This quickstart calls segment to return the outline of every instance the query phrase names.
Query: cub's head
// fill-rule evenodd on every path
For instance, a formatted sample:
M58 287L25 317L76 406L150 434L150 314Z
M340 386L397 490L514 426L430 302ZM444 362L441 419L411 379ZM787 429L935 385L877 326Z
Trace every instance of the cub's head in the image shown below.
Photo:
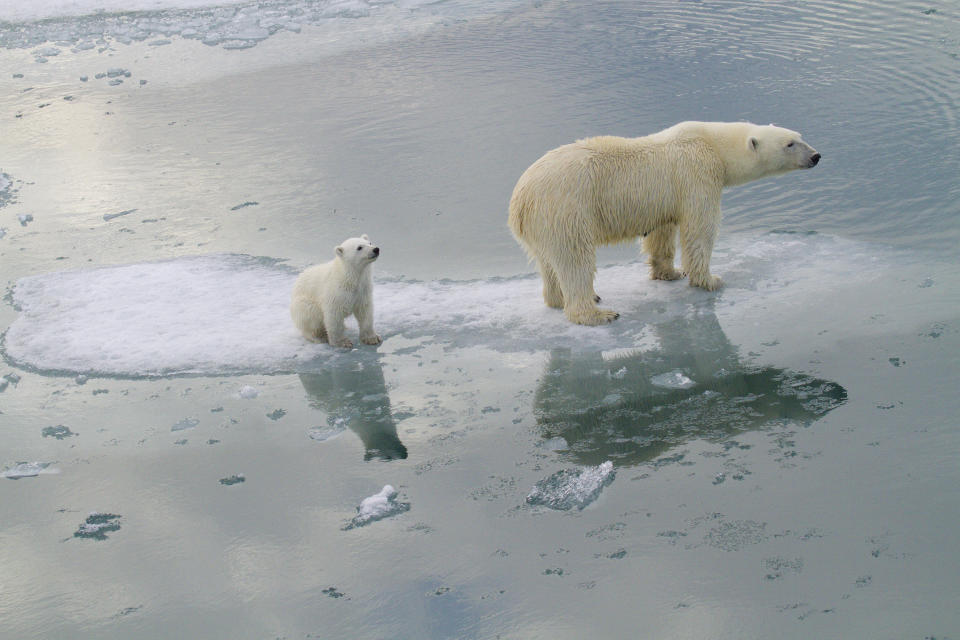
M763 126L754 125L748 133L747 143L748 152L754 156L764 175L770 175L787 172L796 169L807 169L816 166L821 157L819 153L804 141L799 133L773 125Z
M366 234L361 236L347 239L335 248L336 256L349 264L359 267L363 267L369 265L379 257L380 249L372 244Z

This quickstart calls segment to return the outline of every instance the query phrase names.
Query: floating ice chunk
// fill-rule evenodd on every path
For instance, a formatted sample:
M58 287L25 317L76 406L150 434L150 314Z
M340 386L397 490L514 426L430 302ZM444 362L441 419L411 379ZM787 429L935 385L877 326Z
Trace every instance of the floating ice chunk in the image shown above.
M321 442L335 438L345 431L347 427L343 418L338 418L333 425L326 427L316 427L309 430L308 434L311 439Z
M238 396L243 399L251 399L256 398L259 394L258 390L254 387L249 385L245 385L238 391Z
M603 488L613 482L615 475L612 461L607 461L595 467L561 470L538 482L526 498L528 504L559 510L583 509L598 498Z
M651 377L651 383L656 386L674 389L689 389L697 384L688 377L680 370L671 371Z
M245 475L242 473L219 479L219 483L226 486L231 486L235 484L244 483L245 481Z
M171 431L173 432L185 430L193 428L199 424L199 419L193 418L184 418L176 423L171 427Z
M21 225L22 226L26 227L29 222L33 222L34 218L32 214L19 214L18 219Z
M364 526L373 522L405 512L410 509L410 503L397 501L397 492L392 485L385 485L380 492L372 496L365 498L357 508L357 515L342 529L347 530Z
M60 470L48 468L53 462L19 462L1 473L0 476L14 480L27 477L34 477L43 474L57 474Z
M79 525L78 530L73 533L74 537L101 540L107 539L107 533L116 531L120 529L119 519L120 515L107 513L91 512L85 521Z

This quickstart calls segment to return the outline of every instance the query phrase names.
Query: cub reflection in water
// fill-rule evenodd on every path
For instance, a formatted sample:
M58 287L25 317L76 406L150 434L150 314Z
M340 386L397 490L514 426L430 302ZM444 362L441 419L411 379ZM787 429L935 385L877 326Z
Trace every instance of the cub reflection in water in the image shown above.
M322 372L299 374L300 380L308 396L310 405L327 413L330 427L349 427L363 442L365 449L364 460L378 459L383 460L406 459L407 449L398 436L394 419L391 413L391 406L379 358L365 358L358 361L332 363Z
M845 402L848 394L840 384L779 368L755 366L741 362L735 347L729 343L714 313L699 313L652 326L660 346L650 351L630 350L599 353L576 353L564 348L553 351L535 396L534 413L543 438L563 437L568 444L569 454L580 464L596 465L610 459L619 465L633 465L654 459L675 446L697 439L719 440L737 433L792 422L808 424Z

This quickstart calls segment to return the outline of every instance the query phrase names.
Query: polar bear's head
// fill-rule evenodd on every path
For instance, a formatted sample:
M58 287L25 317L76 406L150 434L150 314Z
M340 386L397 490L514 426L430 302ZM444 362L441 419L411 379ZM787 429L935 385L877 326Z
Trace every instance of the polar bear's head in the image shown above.
M761 178L780 174L797 169L813 168L819 162L821 155L803 140L798 132L772 125L763 126L744 122L734 123L682 123L691 133L705 137L723 161L724 186L738 185Z
M372 244L366 234L359 237L351 238L344 241L338 246L335 249L336 256L341 259L346 263L359 268L363 268L379 258L380 249Z
M816 166L820 159L820 154L803 140L798 132L772 125L762 126L752 125L748 128L745 145L754 165L757 177L780 174L796 169L807 169Z

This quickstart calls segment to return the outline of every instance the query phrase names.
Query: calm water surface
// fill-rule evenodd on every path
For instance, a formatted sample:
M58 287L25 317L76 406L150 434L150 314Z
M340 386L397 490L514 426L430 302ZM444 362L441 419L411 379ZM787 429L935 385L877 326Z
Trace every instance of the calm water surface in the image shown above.
M0 565L0 638L580 638L587 636L670 638L960 638L959 467L960 259L960 14L952 2L704 2L340 5L291 2L240 9L187 11L0 25L0 276L8 293L0 310ZM728 191L715 269L728 285L713 295L677 283L649 282L636 245L600 250L596 289L622 317L607 328L572 327L538 300L539 284L505 225L508 197L519 174L546 150L589 134L643 135L685 119L768 121L797 130L824 155L819 167ZM298 341L284 308L295 272L328 257L343 238L367 232L384 250L376 271L377 323L384 345L342 353ZM588 476L609 460L615 472L582 509L557 510L526 503L530 491L566 470ZM410 509L361 527L347 528L361 502L390 483Z

